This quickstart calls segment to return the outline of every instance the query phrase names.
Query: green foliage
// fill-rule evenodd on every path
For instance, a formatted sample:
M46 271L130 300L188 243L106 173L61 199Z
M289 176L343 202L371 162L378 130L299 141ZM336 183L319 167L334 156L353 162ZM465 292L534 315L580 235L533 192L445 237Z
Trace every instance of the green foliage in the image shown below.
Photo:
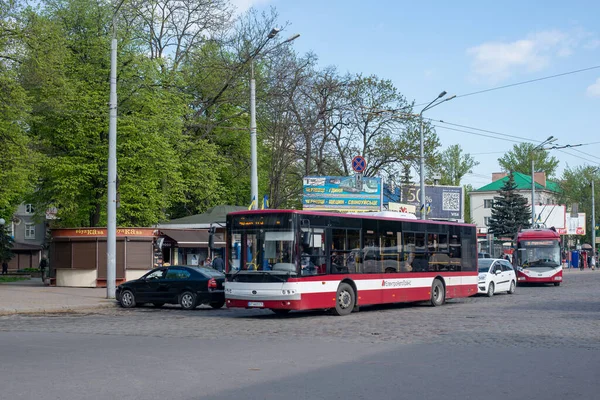
M489 221L489 231L497 236L505 235L513 238L520 229L528 229L531 225L531 209L527 204L527 200L516 192L516 186L512 172L511 172L508 179L499 192L499 196L494 197L494 203L491 211L492 215Z
M13 244L13 240L9 234L6 225L0 225L0 263L3 261L13 259L14 255L11 251Z
M594 179L594 200L596 208L596 226L600 218L598 211L598 204L600 201L599 193L600 195L600 179L599 181L600 174L597 167L589 166L580 166L573 168L567 167L564 171L559 183L561 188L558 199L558 204L565 204L569 210L576 203L578 206L578 211L582 213L586 213L586 225L587 229L586 233L585 242L591 243L591 227L593 226L591 217L592 205L592 200L591 183Z
M442 152L440 159L441 171L441 178L440 183L443 185L459 186L462 178L468 173L472 173L472 168L480 164L469 154L462 154L462 148L457 143L456 145L452 145Z
M463 186L464 190L465 201L464 204L465 209L464 210L464 219L465 223L469 223L474 224L474 222L471 215L471 198L469 194L471 192L474 190L473 186L469 184Z
M541 149L534 150L536 145L529 143L522 143L513 145L513 149L497 160L503 171L510 171L519 172L531 176L531 161L533 156L535 170L545 172L547 177L551 179L553 178L560 161L553 156L550 156L548 152Z

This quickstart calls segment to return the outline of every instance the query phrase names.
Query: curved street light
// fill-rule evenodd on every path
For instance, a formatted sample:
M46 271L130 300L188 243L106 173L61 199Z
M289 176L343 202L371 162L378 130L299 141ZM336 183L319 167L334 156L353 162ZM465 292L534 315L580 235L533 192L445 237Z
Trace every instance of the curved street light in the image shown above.
M532 228L534 228L536 224L535 211L535 172L534 165L535 151L540 150L544 150L543 146L552 143L558 140L552 136L549 136L546 140L542 142L533 148L531 152L532 155L531 160L531 165L532 175L531 173L532 189L531 202Z
M423 113L428 110L444 102L449 101L457 97L455 95L451 96L443 100L439 101L442 98L448 93L444 91L439 94L437 98L424 107L419 114L420 124L420 195L420 211L420 218L424 220L426 217L426 207L425 184L424 168L425 164L424 157L424 150Z
M253 69L254 59L258 56L265 45L279 33L280 29L278 28L273 28L267 36L267 38L263 44L250 56L249 60L251 64L250 97L250 124L251 146L251 209L257 209L259 200L258 193L257 153L256 101L255 87L254 68ZM269 51L294 40L300 36L300 34L295 34L269 50Z

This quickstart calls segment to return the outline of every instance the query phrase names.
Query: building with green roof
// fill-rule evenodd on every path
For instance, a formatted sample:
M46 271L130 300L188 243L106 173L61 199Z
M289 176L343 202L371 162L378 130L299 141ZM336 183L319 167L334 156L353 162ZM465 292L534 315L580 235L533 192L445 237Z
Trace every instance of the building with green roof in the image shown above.
M471 218L478 228L478 233L487 233L488 221L491 216L491 212L493 204L493 199L499 195L499 191L509 179L508 173L492 173L492 182L480 188L469 193ZM544 172L536 172L534 176L535 184L535 198L536 210L539 205L557 204L557 196L560 192L560 187L558 183L547 179ZM531 196L532 180L531 175L515 172L513 174L516 187L516 192L523 196L529 200L528 205L531 205Z

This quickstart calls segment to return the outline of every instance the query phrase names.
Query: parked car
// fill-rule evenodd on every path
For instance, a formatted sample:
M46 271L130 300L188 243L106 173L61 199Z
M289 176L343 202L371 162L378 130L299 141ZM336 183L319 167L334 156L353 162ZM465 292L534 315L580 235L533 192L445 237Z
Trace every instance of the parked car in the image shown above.
M138 279L126 282L118 286L116 290L116 298L122 307L129 308L146 303L151 303L159 308L165 304L180 304L183 309L193 309L201 304L208 304L214 308L221 308L225 303L223 282L224 284L225 275L209 267L169 266L154 269Z
M479 274L478 283L478 293L486 294L488 297L492 297L496 292L506 292L509 294L514 294L516 287L516 275L512 266L508 261L503 259L479 258L478 261L478 270Z

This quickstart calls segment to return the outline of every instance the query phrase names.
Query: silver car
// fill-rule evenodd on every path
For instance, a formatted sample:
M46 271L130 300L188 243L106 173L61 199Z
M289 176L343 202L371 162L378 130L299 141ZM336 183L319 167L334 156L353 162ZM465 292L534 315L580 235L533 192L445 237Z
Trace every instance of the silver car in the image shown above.
M509 294L514 294L516 287L516 275L512 266L507 260L490 258L478 258L478 270L479 274L478 279L478 293L486 294L488 297L492 297L496 292L506 292Z

